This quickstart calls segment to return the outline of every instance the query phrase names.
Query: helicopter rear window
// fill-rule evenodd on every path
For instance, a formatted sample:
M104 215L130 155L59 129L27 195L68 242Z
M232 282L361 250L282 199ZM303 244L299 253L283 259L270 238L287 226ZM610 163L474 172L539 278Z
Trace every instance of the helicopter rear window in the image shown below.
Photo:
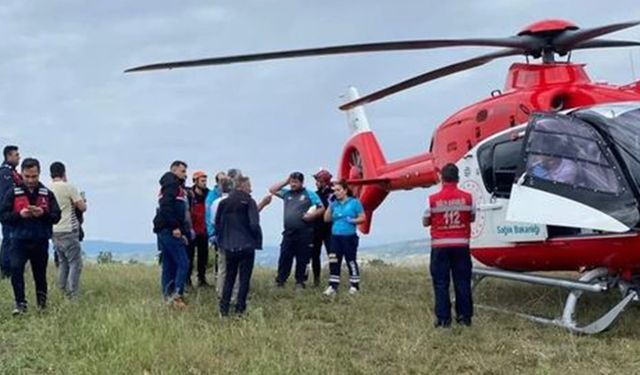
M516 178L516 174L522 161L521 155L522 139L514 140L497 139L497 142L486 146L479 151L479 162L483 178L487 191L501 197L509 197L512 186Z

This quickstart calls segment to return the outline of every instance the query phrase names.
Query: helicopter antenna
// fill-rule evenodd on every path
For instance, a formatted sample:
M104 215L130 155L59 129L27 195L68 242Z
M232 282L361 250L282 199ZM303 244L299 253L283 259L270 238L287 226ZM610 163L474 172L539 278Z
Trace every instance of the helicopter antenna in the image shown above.
M635 66L634 62L633 55L632 51L629 51L629 55L631 68L633 82L634 82L638 79L636 79Z

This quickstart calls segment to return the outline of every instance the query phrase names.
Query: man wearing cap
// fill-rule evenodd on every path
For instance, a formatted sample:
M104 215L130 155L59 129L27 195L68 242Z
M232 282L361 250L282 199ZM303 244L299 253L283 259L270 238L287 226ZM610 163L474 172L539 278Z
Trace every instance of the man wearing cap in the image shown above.
M331 224L324 221L321 216L314 223L313 247L311 257L311 263L313 275L314 286L320 286L321 270L321 251L323 243L328 254L329 250L331 235ZM316 193L320 198L325 209L329 206L329 202L332 198L333 192L331 185L332 174L326 169L322 169L313 175L317 188Z
M209 252L208 249L208 241L206 217L206 200L209 193L207 186L207 176L205 172L201 171L195 171L192 176L193 186L189 195L190 204L189 205L192 224L195 234L195 238L190 242L188 247L189 265L187 280L187 284L190 285L191 276L193 272L195 256L197 251L197 269L198 287L204 287L208 286L205 276Z
M296 288L301 289L305 288L304 279L313 246L313 232L314 222L323 216L324 210L322 202L316 193L307 189L303 185L305 176L299 172L293 172L287 179L275 184L269 189L270 193L284 201L284 226L283 237L278 265L278 275L276 279L277 286L283 286L290 274L294 258L296 262L295 274ZM288 185L288 189L284 188Z
M475 209L471 194L457 188L459 172L455 164L450 163L444 166L441 171L442 187L440 191L430 196L428 200L428 207L423 218L423 226L431 228L431 244L430 267L434 291L436 321L434 325L438 328L448 328L451 324L451 304L449 296L449 289L450 279L453 278L455 294L455 301L456 321L460 324L467 326L471 325L473 310L471 283L472 266L469 249L471 224L475 218Z

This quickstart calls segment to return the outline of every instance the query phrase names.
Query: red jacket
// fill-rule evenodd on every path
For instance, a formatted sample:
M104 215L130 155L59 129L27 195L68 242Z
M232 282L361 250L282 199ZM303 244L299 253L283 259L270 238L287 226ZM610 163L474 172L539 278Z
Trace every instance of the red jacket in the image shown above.
M430 219L431 225L431 246L436 248L447 247L462 247L469 246L472 219L475 212L472 196L468 193L462 190L458 189L456 183L443 183L441 191L430 196L428 200L428 208L425 213L425 217Z
M191 218L194 231L198 235L207 235L206 216L206 207L205 203L208 192L207 188L202 194L198 194L195 187L192 187L190 193L190 200Z

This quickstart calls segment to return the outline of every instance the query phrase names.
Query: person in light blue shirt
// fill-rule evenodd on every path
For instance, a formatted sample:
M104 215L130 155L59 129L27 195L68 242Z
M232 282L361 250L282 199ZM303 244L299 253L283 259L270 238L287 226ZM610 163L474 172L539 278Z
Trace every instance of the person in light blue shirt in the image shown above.
M329 255L329 266L330 270L329 287L322 293L327 296L332 296L336 294L340 283L340 276L341 266L343 258L346 260L350 275L350 285L349 294L353 295L358 293L360 289L360 274L357 262L357 252L359 240L357 233L357 225L364 223L366 219L364 209L360 201L353 196L345 179L334 183L333 187L335 198L330 204L324 215L325 221L332 222L332 233L330 250Z

